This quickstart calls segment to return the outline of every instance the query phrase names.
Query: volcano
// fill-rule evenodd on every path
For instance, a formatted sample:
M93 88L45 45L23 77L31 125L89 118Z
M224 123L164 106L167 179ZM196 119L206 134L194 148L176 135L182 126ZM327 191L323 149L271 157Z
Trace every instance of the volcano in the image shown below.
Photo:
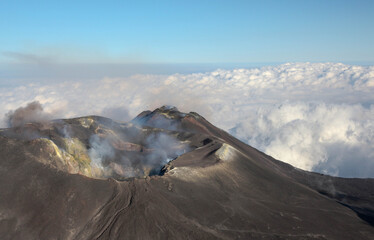
M249 146L208 122L205 118L194 112L183 113L174 107L164 106L153 111L144 111L129 123L119 123L107 118L95 116L30 123L0 130L0 239L231 239L374 239L374 179L344 179L301 170L273 158Z

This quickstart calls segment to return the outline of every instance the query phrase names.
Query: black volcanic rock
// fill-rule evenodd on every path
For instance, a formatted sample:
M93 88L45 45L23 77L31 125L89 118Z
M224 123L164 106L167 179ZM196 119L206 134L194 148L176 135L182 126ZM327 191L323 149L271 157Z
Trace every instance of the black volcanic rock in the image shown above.
M373 239L374 179L344 179L303 171L275 159L245 144L212 124L196 113L182 113L172 107L163 107L152 111L144 111L130 123L120 124L109 119L95 116L52 121L47 123L32 123L9 129L0 129L0 239L306 239ZM101 162L99 166L95 165L98 158Z

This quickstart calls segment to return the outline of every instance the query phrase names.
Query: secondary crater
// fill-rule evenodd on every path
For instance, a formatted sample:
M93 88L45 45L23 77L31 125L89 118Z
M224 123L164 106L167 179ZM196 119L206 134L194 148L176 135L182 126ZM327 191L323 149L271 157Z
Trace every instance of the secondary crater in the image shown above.
M27 123L16 128L3 129L0 133L2 136L20 139L28 144L28 155L35 156L36 160L46 165L71 174L80 174L88 177L101 179L112 178L119 180L125 180L131 178L142 178L155 175L163 175L165 171L165 166L171 161L186 153L208 144L212 141L206 135L197 133L189 121L185 126L185 119L197 117L191 115L178 112L176 108L162 107L152 112L148 111L141 114L131 122L125 123L119 123L105 117L93 116L59 120L40 123Z

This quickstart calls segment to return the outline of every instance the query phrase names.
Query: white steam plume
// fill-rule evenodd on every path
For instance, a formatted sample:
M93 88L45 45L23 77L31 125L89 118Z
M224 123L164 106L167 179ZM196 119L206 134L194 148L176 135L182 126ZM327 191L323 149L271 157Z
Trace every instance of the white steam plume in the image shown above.
M91 160L91 166L96 169L100 169L103 171L103 175L112 176L115 174L125 178L132 177L140 177L150 175L159 174L160 171L165 164L182 154L190 150L188 145L164 133L160 132L161 133L153 133L147 136L141 148L132 152L130 151L120 151L116 150L112 142L113 135L102 138L97 135L92 135L89 140L90 147L88 153Z

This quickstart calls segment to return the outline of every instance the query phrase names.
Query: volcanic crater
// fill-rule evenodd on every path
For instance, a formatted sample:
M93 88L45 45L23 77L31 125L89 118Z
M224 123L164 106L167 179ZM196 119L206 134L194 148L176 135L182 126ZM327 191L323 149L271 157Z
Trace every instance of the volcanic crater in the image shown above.
M277 160L249 146L210 123L196 112L182 113L173 107L164 106L153 111L144 111L129 123L119 123L105 117L93 116L25 124L14 128L0 129L0 239L7 239L310 239L374 239L374 179L345 179L304 171Z
M17 128L5 129L1 132L2 136L9 137L21 140L27 145L31 153L40 155L38 161L59 170L74 174L80 174L88 177L101 179L112 178L119 180L124 180L134 178L144 178L148 176L163 175L168 169L168 163L182 155L203 147L215 146L215 151L223 143L203 133L198 129L190 129L186 131L185 125L192 124L201 116L195 113L183 114L173 107L164 106L152 112L146 111L142 113L132 121L127 123L118 123L110 119L98 116L92 116L38 123L29 123Z

